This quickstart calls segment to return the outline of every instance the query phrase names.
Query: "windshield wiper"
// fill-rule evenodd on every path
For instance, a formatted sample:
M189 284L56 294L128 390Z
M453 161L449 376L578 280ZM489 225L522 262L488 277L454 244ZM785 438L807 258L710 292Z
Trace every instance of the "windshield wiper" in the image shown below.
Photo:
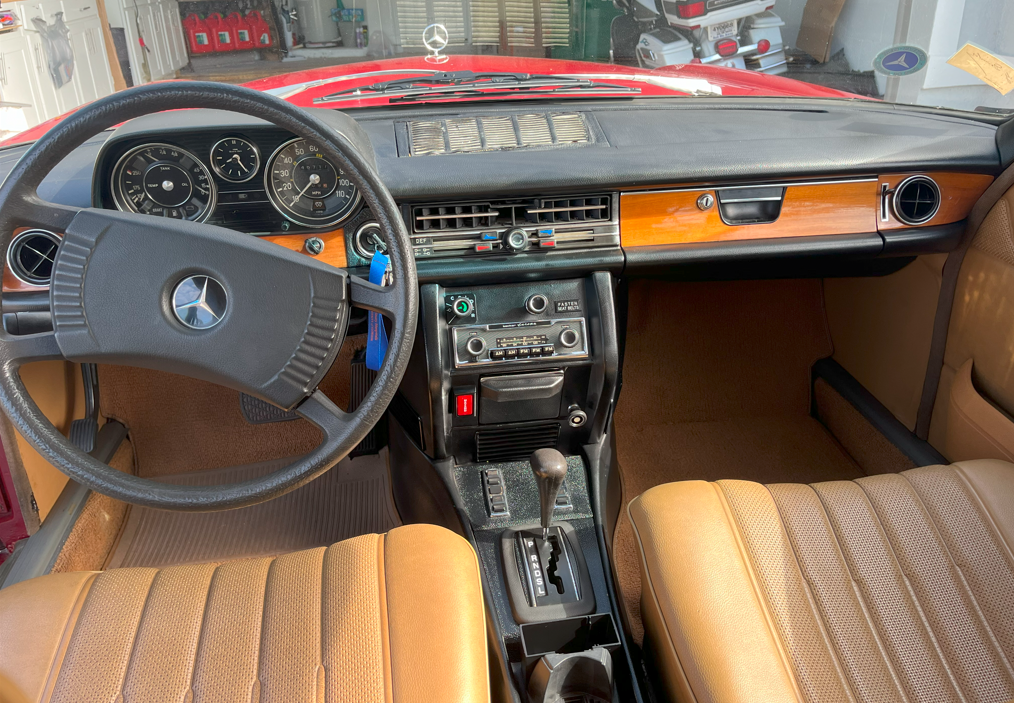
M500 72L476 73L469 71L435 73L430 76L400 79L347 89L314 99L316 104L355 100L370 94L392 95L391 102L398 102L436 97L457 97L463 95L492 95L499 96L513 92L568 93L572 92L614 94L619 93L641 93L639 88L607 83L602 83L575 77Z

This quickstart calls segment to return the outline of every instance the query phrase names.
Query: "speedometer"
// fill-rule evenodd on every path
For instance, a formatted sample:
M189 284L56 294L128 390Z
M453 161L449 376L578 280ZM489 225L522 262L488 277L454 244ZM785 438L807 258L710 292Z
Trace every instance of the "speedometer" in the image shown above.
M205 165L190 152L169 144L155 143L142 145L130 150L120 158L113 170L111 187L115 204L119 210L192 221L205 221L215 206L216 192L211 175Z
M284 217L298 224L311 227L322 227L336 224L350 215L360 200L359 191L348 179L343 171L323 156L317 146L302 139L294 139L280 146L271 157L265 175L265 186L272 203Z

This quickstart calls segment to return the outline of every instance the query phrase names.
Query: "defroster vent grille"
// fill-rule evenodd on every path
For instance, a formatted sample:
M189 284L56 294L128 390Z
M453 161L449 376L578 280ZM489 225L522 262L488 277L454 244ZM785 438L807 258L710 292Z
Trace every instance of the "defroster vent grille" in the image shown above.
M585 116L581 113L527 113L525 114L454 118L437 120L419 120L407 122L410 156L418 156L465 153L539 147L548 148L556 146L591 144L592 138Z
M560 432L560 423L544 423L522 427L482 430L476 433L476 462L494 462L527 459L536 449L556 447Z

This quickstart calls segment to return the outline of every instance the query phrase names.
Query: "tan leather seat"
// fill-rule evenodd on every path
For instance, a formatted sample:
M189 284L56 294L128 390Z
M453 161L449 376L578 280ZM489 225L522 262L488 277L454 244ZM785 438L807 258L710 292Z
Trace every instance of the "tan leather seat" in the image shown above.
M765 486L745 481L685 482L654 487L632 502L628 509L642 550L642 604L647 652L654 660L673 699L689 701L912 701L1011 701L1014 689L1014 465L990 460L929 467L849 481Z
M489 700L484 610L476 556L465 539L432 524L399 527L384 535L364 535L332 546L270 558L159 569L137 568L57 574L20 583L0 591L0 683L6 679L30 701L89 703L228 703L290 703L339 701L404 703L409 701L476 702ZM16 695L0 696L0 700L17 700Z

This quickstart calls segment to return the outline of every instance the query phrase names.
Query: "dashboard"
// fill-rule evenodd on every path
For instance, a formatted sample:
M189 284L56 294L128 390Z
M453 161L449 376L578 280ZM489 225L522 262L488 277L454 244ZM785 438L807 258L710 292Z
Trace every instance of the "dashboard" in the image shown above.
M375 108L348 113L314 109L314 113L346 136L373 163L400 206L410 234L421 282L481 283L579 275L593 271L670 271L688 277L832 274L840 270L877 273L902 266L914 255L953 249L970 208L1014 153L1014 136L989 114L977 118L867 102L722 98L718 100L582 101L579 105L551 103ZM312 145L266 122L224 111L190 110L138 118L96 137L69 156L43 183L39 194L54 201L205 222L261 237L341 267L362 268L385 241L354 185ZM4 277L5 291L46 287L11 274L11 255ZM9 171L25 146L0 150L0 177Z

